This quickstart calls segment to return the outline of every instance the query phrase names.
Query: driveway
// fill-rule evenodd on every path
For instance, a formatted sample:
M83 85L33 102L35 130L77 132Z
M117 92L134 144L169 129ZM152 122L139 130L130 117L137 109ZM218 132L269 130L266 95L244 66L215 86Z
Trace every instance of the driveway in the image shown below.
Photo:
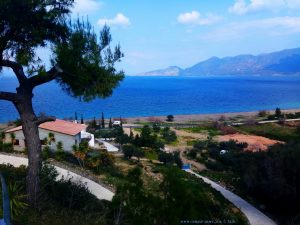
M205 177L202 176L196 173L191 170L185 170L185 171L194 175L199 178L203 179L204 182L209 184L216 190L220 192L221 192L221 194L238 208L242 211L247 218L250 224L251 225L276 225L276 223L264 214L249 203L244 200L235 194L227 190L218 184Z

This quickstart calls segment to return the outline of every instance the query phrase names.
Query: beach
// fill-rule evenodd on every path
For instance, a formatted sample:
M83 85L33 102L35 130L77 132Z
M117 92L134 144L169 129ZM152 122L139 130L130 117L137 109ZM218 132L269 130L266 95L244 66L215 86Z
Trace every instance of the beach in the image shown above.
M226 113L206 114L200 114L180 115L173 115L174 117L174 122L190 122L209 121L214 121L219 119L223 116L226 120L227 119L237 118L250 119L256 116L257 116L259 111L252 111L250 112L238 112ZM166 119L167 114L166 116L158 116L138 117L134 117L124 118L127 123L146 122L153 122L156 120L161 121L165 121ZM289 109L285 110L281 110L284 114L291 113L300 112L300 109ZM272 110L265 110L266 112L270 114L274 114L275 110L276 109Z

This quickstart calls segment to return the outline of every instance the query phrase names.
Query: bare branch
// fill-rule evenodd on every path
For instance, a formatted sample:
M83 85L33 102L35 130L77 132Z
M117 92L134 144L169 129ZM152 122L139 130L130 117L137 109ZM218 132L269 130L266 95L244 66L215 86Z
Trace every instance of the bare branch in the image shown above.
M7 67L11 68L14 72L17 78L20 83L24 83L27 79L27 78L24 73L22 65L16 62L8 60L3 60L1 61L0 62L0 66Z
M37 75L32 77L28 79L29 83L33 88L39 85L49 82L53 80L57 77L59 76L59 74L63 72L61 68L57 65L53 67L44 75Z
M45 122L55 121L56 119L56 117L52 116L43 116L45 115L37 117L37 120L34 122L38 125L37 126Z
M14 102L16 102L18 98L16 93L6 92L4 92L0 91L0 100L4 100Z

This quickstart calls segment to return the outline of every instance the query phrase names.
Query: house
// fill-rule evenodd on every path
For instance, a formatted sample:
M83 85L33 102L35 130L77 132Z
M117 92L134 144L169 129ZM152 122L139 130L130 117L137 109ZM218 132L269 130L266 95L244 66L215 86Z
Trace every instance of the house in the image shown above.
M72 145L78 145L84 140L88 141L89 145L94 148L95 143L94 139L94 135L86 132L87 125L81 124L76 123L58 119L54 120L56 121L42 123L39 127L39 134L42 146L48 145L52 150L56 150L56 146L58 142L62 142L64 151L72 151ZM25 147L25 143L26 141L23 134L22 126L21 126L8 130L4 133L6 134L5 141L14 143L14 150L23 150ZM14 141L11 140L11 134L14 134ZM51 136L51 138L48 137Z
M121 126L121 121L114 121L112 125L114 126L112 127Z

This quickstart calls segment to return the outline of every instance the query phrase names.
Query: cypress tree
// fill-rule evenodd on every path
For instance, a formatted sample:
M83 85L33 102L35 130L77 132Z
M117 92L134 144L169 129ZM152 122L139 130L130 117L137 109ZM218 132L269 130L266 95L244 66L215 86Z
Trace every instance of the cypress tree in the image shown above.
M81 124L84 124L83 115L81 113Z
M102 128L105 128L105 124L104 113L102 111L102 115L101 124Z
M110 117L109 124L109 128L112 128L112 121Z
M78 119L77 112L75 112L75 120L77 123Z

